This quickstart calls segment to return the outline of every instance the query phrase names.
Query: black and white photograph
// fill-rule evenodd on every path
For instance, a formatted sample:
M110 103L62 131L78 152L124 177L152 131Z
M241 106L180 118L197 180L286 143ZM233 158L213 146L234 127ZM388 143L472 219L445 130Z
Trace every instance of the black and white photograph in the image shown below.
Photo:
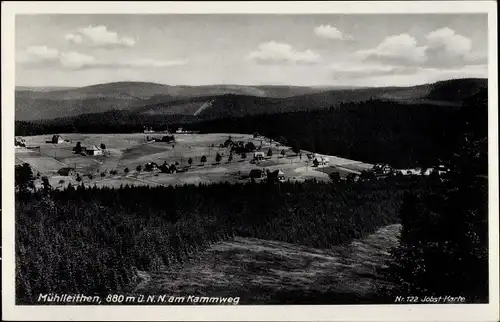
M498 174L496 32L496 2L467 2L436 2L419 3L427 9L412 10L416 5L372 1L368 3L322 3L300 11L297 3L239 3L204 3L196 7L195 2L146 4L141 12L139 2L119 2L76 8L67 2L52 11L35 2L16 11L2 2L2 21L9 10L9 42L2 37L2 232L3 299L19 313L4 318L20 319L22 309L41 309L74 319L105 319L108 308L124 319L142 319L156 311L157 319L196 319L230 319L248 319L259 312L255 319L322 320L356 315L356 320L376 320L377 314L359 315L383 307L402 311L437 310L419 320L448 320L444 312L462 309L453 321L498 320L498 253ZM71 309L94 310L91 315L70 315ZM468 308L482 308L482 315L467 313ZM259 309L277 310L271 318ZM397 318L385 312L385 320ZM404 320L417 320L406 314Z

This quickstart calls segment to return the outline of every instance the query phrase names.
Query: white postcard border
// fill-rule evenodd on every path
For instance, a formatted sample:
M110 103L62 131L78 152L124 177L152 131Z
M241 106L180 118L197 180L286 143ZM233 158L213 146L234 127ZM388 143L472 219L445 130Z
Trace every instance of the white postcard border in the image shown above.
M253 321L272 321L276 320L299 321L497 321L499 317L498 271L498 218L498 131L497 18L496 1L416 1L286 2L136 2L2 2L2 183L2 296L3 318L7 320L149 320L201 320L226 321L232 320ZM37 306L16 306L14 294L14 175L13 171L14 159L14 110L15 64L14 41L14 14L40 14L44 13L112 14L159 13L254 13L295 14L318 13L345 14L362 13L367 14L412 13L488 13L489 92L489 236L490 304L436 305L346 305L228 306Z

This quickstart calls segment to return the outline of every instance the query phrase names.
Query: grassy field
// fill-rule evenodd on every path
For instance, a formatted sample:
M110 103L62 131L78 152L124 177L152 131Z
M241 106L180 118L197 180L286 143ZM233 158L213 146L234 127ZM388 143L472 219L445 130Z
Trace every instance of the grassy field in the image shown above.
M132 293L143 294L162 294L167 293L174 296L194 295L203 296L241 296L240 304L292 304L296 302L302 304L340 304L354 300L373 302L380 287L393 287L380 273L386 267L390 249L397 246L400 224L395 224L380 229L373 234L347 245L337 246L332 249L318 249L276 241L237 237L232 240L216 243L205 251L191 258L189 262L182 266L156 272L138 272L141 281Z
M39 174L48 176L52 185L56 187L76 183L76 177L60 178L57 174L58 170L65 167L72 167L82 176L84 185L115 187L122 185L176 185L221 182L240 182L247 179L249 171L256 168L273 170L281 169L289 180L303 181L307 179L328 180L328 171L312 167L303 150L302 157L295 155L289 147L278 144L262 137L255 138L251 135L222 133L210 134L175 134L176 143L147 142L147 136L161 138L164 134L151 134L137 133L135 134L60 134L67 142L58 144L46 143L51 140L51 135L25 137L28 147L40 147L36 150L20 148L15 151L18 162L28 162ZM266 156L270 148L273 155L257 163L251 162L254 154L250 153L244 158L235 153L231 162L227 161L231 149L219 147L230 137L234 141L253 142ZM183 173L169 174L159 173L158 171L148 172L135 170L140 164L143 168L147 162L154 162L160 165L165 162L169 164L176 163L189 171ZM351 170L337 170L343 172L357 172L372 165L370 165L329 155L331 168L350 167ZM84 146L105 144L105 155L95 156L82 156L72 152L78 141ZM215 156L219 153L222 157L220 164L216 164ZM201 156L206 156L206 163L201 163ZM187 164L190 157L193 161L191 165ZM280 155L283 149L286 156ZM118 171L112 175L110 171ZM103 178L100 173L106 173ZM129 172L124 172L127 167Z

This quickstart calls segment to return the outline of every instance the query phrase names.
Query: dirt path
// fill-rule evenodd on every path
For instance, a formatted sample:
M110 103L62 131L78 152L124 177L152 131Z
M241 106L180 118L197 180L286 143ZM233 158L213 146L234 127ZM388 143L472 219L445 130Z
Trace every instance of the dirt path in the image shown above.
M400 225L396 224L381 228L372 235L344 246L338 246L328 250L311 248L282 242L237 237L233 240L217 243L180 268L152 273L141 272L142 283L137 287L134 293L141 294L167 294L181 296L192 295L215 296L241 296L241 304L311 303L320 304L330 304L346 302L356 303L365 299L372 299L379 286L390 285L382 279L380 272L389 256L389 249L397 245Z

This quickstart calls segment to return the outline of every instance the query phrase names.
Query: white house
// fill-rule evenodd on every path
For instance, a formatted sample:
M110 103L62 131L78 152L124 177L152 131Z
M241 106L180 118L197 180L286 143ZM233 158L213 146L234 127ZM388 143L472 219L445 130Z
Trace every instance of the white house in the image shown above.
M98 147L94 145L86 148L86 153L89 155L103 155L103 150Z
M448 168L443 165L439 165L434 169L439 175L443 175L449 173L450 169Z
M54 144L64 143L66 141L59 135L53 135L51 142Z
M283 171L281 170L279 170L277 176L278 181L283 182L285 181L285 176Z
M329 159L327 157L319 156L315 156L313 163L319 165L328 165L329 163Z
M254 154L253 158L256 160L263 160L265 157L265 153L263 152L254 152Z
M285 176L284 172L280 169L279 170L269 171L268 169L267 174L267 178L272 182L276 182L276 181L280 182L284 182L285 180Z

